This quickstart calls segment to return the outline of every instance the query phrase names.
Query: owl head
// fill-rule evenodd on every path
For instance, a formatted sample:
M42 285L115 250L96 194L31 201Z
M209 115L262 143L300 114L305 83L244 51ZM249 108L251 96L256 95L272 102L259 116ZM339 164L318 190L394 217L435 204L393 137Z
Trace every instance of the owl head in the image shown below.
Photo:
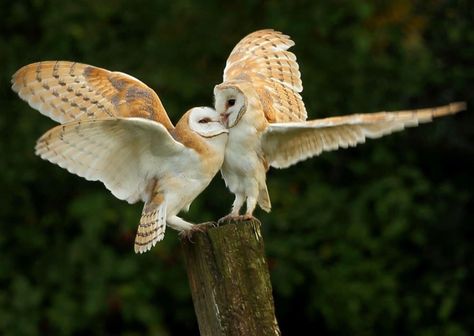
M201 153L206 152L210 150L219 155L223 154L228 138L228 130L220 121L219 114L213 109L209 107L194 107L186 112L177 123L175 128L171 133L174 138L178 140L187 147L192 148Z
M217 112L220 116L220 120L226 127L231 128L235 126L240 121L247 109L248 102L247 101L247 95L245 95L241 88L236 85L221 85L214 86L215 107Z
M224 125L220 121L220 115L213 109L209 107L195 107L187 112L188 116L188 123L190 130L205 138L212 138L223 134L227 134L229 132Z

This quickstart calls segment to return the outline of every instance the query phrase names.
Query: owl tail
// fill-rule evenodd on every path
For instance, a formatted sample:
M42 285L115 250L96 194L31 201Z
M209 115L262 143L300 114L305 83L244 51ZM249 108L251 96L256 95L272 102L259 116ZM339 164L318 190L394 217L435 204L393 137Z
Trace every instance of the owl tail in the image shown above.
M136 253L143 253L149 250L159 241L163 240L166 227L166 202L162 199L161 204L157 204L152 201L145 203L135 239L134 249Z
M270 212L271 208L271 203L267 187L265 184L260 188L259 193L258 200L258 204L264 211L269 212Z

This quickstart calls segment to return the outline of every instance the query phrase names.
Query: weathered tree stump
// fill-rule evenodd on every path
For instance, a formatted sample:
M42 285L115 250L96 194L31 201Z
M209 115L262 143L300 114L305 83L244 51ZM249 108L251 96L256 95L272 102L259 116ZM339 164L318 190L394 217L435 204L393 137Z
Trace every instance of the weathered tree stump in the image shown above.
M270 278L264 252L264 245L260 229L261 223L257 220L235 222L228 222L218 227L209 226L206 231L194 234L191 241L183 239L182 243L193 301L201 336L247 335L252 336L281 335L275 315Z

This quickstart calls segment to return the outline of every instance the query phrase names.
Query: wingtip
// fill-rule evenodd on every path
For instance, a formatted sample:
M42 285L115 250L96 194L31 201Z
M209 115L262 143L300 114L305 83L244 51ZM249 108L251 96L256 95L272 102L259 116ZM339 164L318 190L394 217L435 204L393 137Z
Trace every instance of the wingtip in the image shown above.
M467 103L463 101L459 101L461 102L454 102L450 104L449 103L450 111L453 114L463 111L467 110Z
M20 71L24 68L22 68L18 70L12 75L10 82L11 84L11 89L16 93L20 92L19 91L18 85L18 81L17 81Z
M38 63L33 63L25 65L16 70L13 74L10 81L12 85L12 90L16 92L17 94L20 90L18 89L19 83L19 78L25 74L30 68L35 66L39 63L37 62Z
M432 107L431 117L439 117L456 114L457 113L463 111L467 109L467 103L463 101L458 101L460 102L453 102L446 105L433 108Z

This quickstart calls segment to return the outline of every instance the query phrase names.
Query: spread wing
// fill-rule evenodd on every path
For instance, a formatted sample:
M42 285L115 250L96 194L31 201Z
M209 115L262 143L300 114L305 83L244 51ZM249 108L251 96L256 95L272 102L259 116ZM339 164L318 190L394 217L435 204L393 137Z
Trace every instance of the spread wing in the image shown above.
M459 112L466 108L466 103L452 103L445 106L424 109L393 112L383 112L367 114L358 114L346 116L328 118L303 122L279 123L269 125L262 138L262 146L266 157L271 166L278 168L285 168L298 162L317 155L324 151L328 151L355 146L360 143L364 143L366 138L377 138L393 132L402 130L406 127L416 126L420 123L429 122L434 118Z
M89 65L64 61L45 61L24 66L15 73L12 78L12 88L21 98L29 103L31 107L38 110L43 114L60 123L64 123L77 120L119 117L139 117L153 120L162 124L169 130L174 128L158 96L153 90L137 79L123 73L110 71Z
M42 158L58 165L73 173L90 180L100 180L117 198L133 203L139 200L147 201L149 194L147 183L155 180L167 173L175 171L180 164L191 166L196 165L194 161L195 153L173 138L162 124L145 119L137 118L112 118L108 119L90 119L82 121L76 121L55 127L44 134L38 141L36 147L36 154Z
M262 102L266 118L270 122L281 122L306 120L307 116L305 106L299 93L303 90L300 72L295 55L287 50L295 44L288 36L270 29L266 29L249 34L236 45L229 56L224 71L224 82L230 82L234 80L244 80L252 83Z

